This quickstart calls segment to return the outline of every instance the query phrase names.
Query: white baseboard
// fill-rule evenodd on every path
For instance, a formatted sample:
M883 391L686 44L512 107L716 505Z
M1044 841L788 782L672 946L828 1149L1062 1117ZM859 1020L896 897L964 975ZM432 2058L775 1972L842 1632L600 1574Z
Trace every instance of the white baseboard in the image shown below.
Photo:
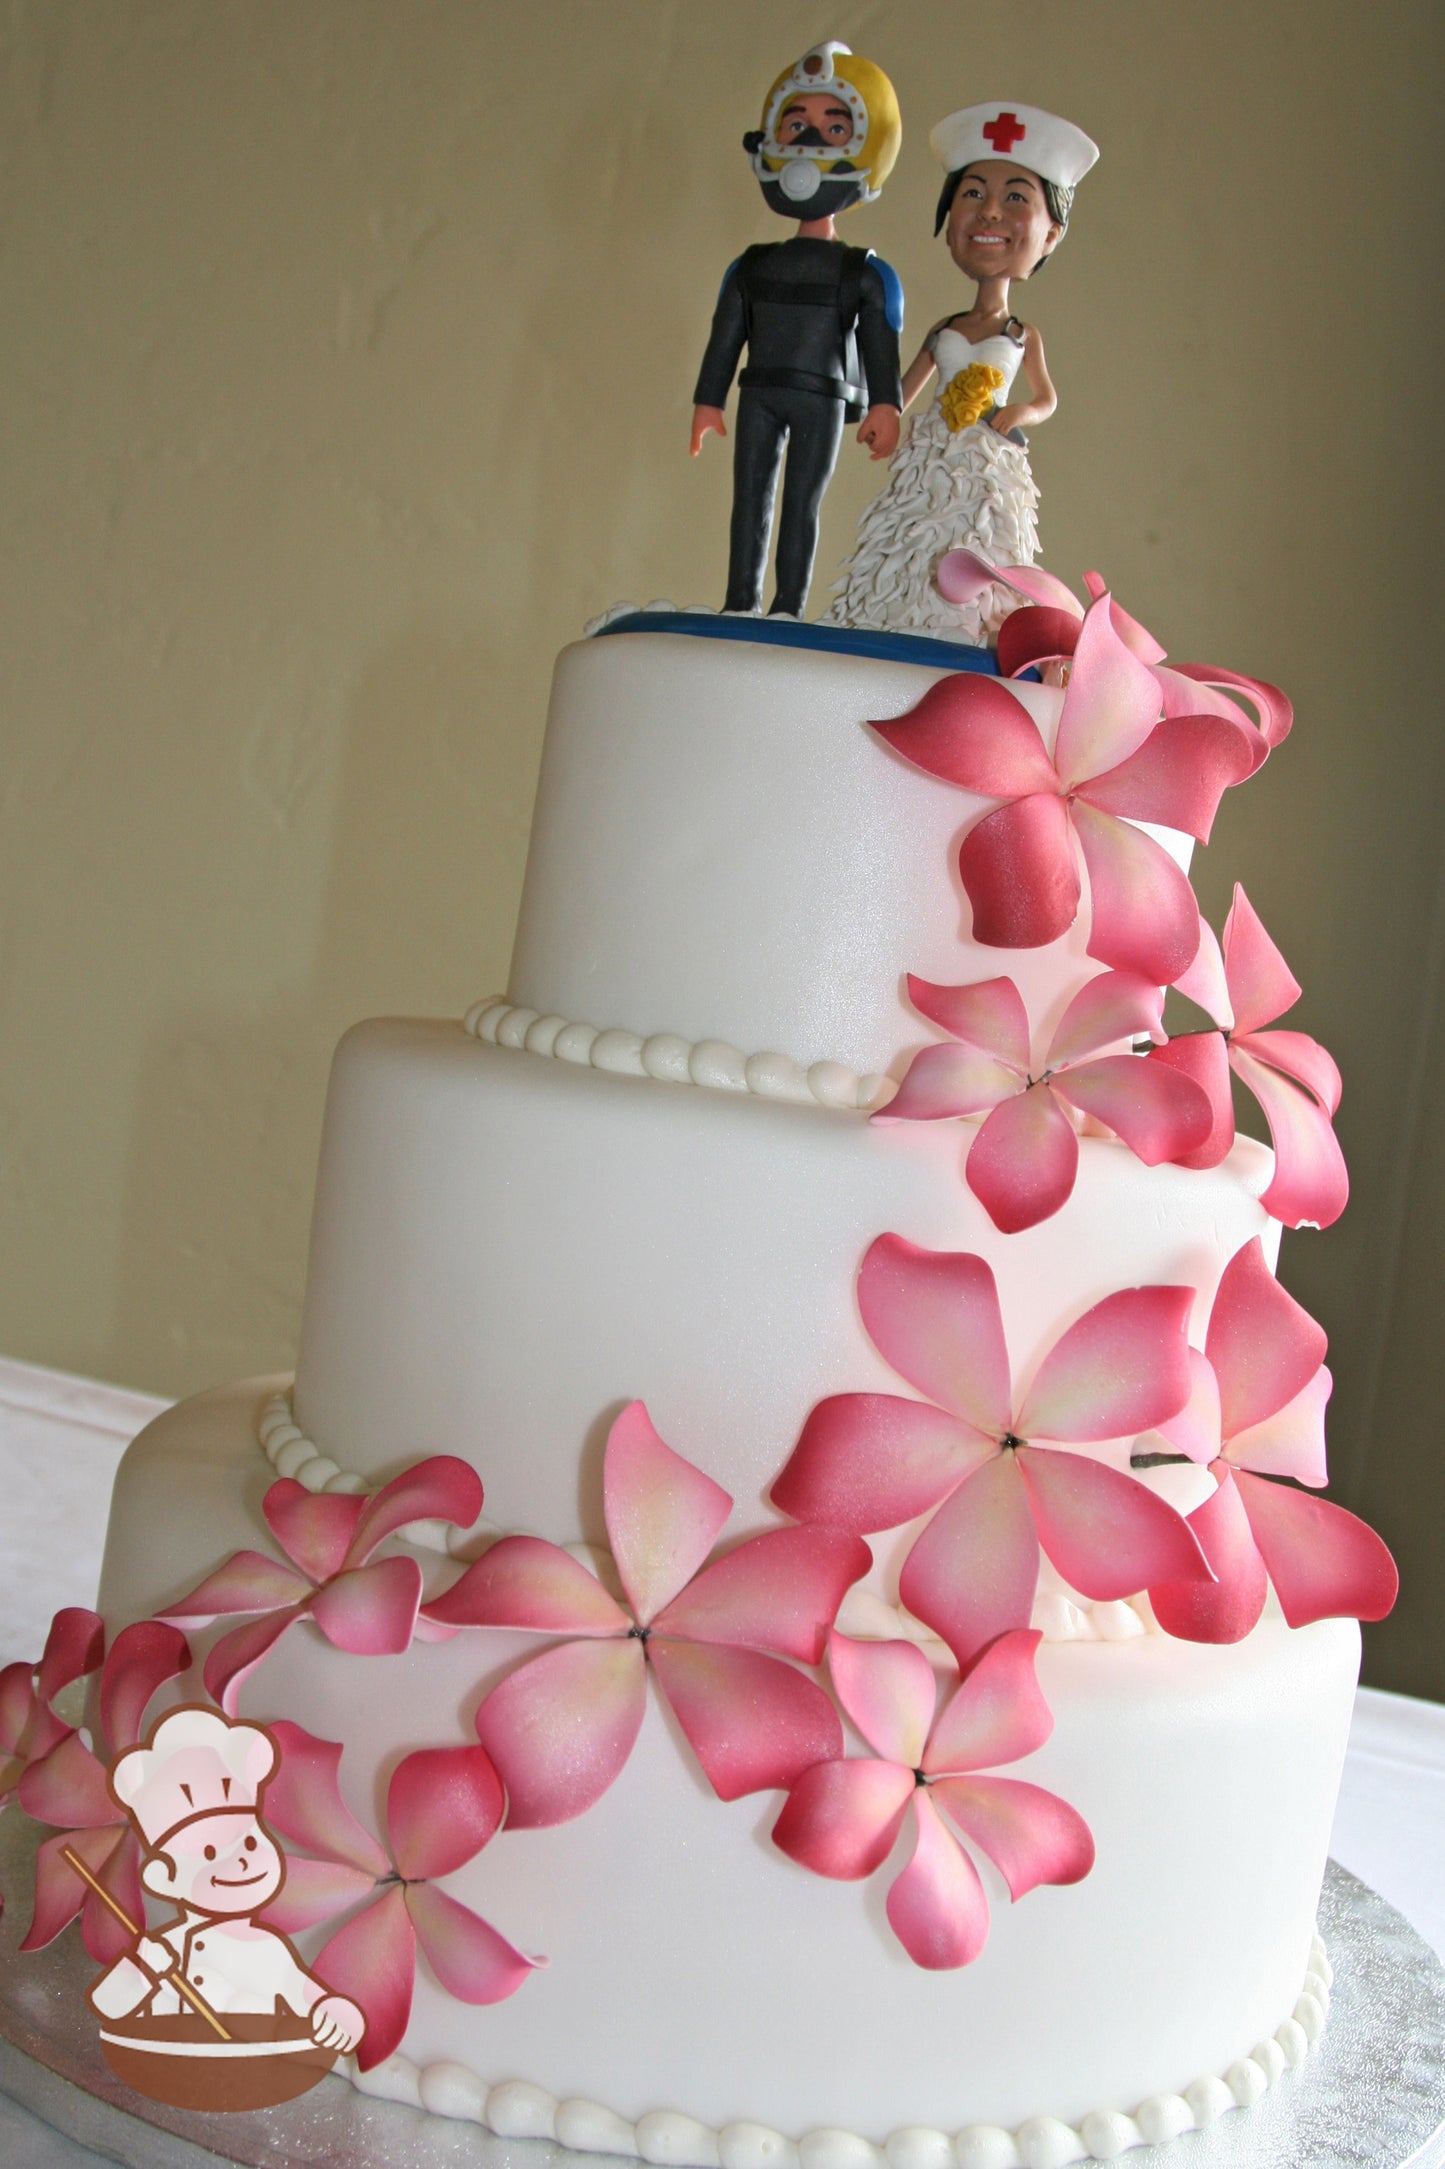
M91 1432L124 1444L170 1405L163 1398L0 1356L0 1423L10 1414L54 1424L70 1432Z

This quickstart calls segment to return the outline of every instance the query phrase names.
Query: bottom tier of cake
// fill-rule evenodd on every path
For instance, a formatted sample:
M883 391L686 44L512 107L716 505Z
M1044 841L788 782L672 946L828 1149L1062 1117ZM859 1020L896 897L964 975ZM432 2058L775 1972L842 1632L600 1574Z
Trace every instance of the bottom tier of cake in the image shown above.
M1332 1620L1292 1633L1273 1610L1241 1645L1199 1648L1149 1632L1124 1641L1044 1643L1037 1671L1057 1724L1048 1745L1009 1771L1056 1790L1088 1819L1098 1864L1080 1885L1036 1890L1017 1906L985 1863L993 1927L981 1960L959 1972L922 1973L904 1957L883 1916L887 1874L858 1885L822 1881L789 1863L769 1843L776 1795L725 1805L712 1795L665 1710L654 1700L624 1773L590 1813L557 1828L503 1833L445 1885L524 1950L550 1959L509 2001L479 2010L452 2000L421 1966L402 2054L366 2082L511 2131L682 2163L781 2164L804 2134L820 2163L866 2162L883 2141L897 2169L1080 2158L1079 2145L1101 2154L1207 2119L1298 2057L1320 2014L1314 1922L1359 1659L1356 1624ZM256 1439L274 1379L209 1394L167 1413L130 1448L117 1483L100 1601L111 1628L161 1610L237 1547L271 1548L258 1508L273 1474ZM354 1812L375 1829L386 1777L404 1752L466 1741L477 1700L520 1654L514 1636L471 1634L391 1658L347 1658L305 1625L287 1636L241 1693L243 1715L294 1720L344 1747L341 1783ZM1031 2118L1042 2152L1021 2150Z

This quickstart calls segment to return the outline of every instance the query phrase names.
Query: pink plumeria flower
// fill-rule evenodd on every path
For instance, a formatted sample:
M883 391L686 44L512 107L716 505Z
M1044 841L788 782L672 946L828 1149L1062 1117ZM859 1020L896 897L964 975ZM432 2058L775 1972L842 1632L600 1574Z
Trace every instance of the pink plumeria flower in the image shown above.
M1166 717L1209 711L1241 723L1250 735L1255 770L1291 731L1293 708L1279 687L1219 666L1182 664L1166 667L1165 652L1156 639L1109 595L1106 581L1096 572L1088 572L1083 581L1092 602L1108 597L1111 626L1127 647L1153 673L1159 685ZM1064 583L1040 566L991 565L975 552L958 549L941 559L936 577L941 592L952 602L966 603L997 583L1012 587L1026 602L1005 618L998 637L999 670L1012 677L1031 667L1065 664L1074 655L1087 610ZM1239 693L1248 707L1230 696Z
M500 1829L505 1810L504 1787L481 1746L420 1750L401 1759L388 1783L385 1823L389 1852L354 1818L341 1796L336 1773L343 1749L284 1719L269 1726L281 1752L280 1766L266 1791L266 1818L281 1834L305 1845L314 1858L287 1853L286 1883L263 1917L266 1923L290 1935L365 1902L319 1950L313 1967L329 1988L359 2004L368 2021L357 2063L367 2070L394 2054L405 2033L413 1998L418 1942L443 1989L462 2002L481 2006L508 1998L544 1960L525 1956L488 1923L439 1887L437 1881L472 1860Z
M417 1621L424 1580L418 1562L398 1554L372 1561L376 1548L412 1522L435 1518L469 1528L480 1515L484 1491L475 1470L455 1456L436 1456L415 1464L370 1497L310 1492L296 1480L280 1479L266 1491L261 1512L289 1565L249 1549L240 1551L164 1614L172 1621L201 1627L232 1613L262 1615L216 1640L205 1662L205 1687L229 1715L235 1716L240 1689L286 1631L308 1618L335 1647L359 1655L397 1654L409 1647Z
M1220 1279L1202 1355L1193 1350L1194 1390L1186 1410L1157 1428L1168 1443L1212 1470L1217 1489L1188 1519L1216 1576L1215 1583L1165 1584L1149 1590L1158 1623L1170 1634L1194 1641L1235 1642L1251 1631L1262 1613L1269 1579L1292 1628L1329 1616L1382 1619L1394 1604L1399 1578L1387 1547L1369 1527L1349 1512L1311 1494L1327 1482L1324 1418L1331 1387L1324 1331L1270 1274L1259 1237L1238 1250Z
M936 1714L937 1685L932 1668L916 1644L851 1640L834 1631L829 1640L830 1666L839 1701L874 1755L822 1762L805 1771L791 1790L772 1835L785 1854L820 1875L855 1881L869 1876L887 1860L911 1812L915 1827L913 1856L890 1887L887 1918L911 1959L923 1969L953 1969L972 1963L985 1945L989 1923L988 1903L977 1870L948 1824L982 1850L1002 1873L1015 1901L1042 1883L1073 1884L1089 1873L1095 1857L1091 1832L1077 1812L1057 1796L1031 1783L979 1774L1032 1753L1049 1737L1053 1721L1033 1673L1037 1632L1006 1632L981 1652Z
M974 941L1004 948L1034 948L1063 936L1077 917L1082 895L1080 856L1089 878L1091 918L1087 952L1101 962L1165 985L1176 980L1197 953L1200 920L1190 881L1162 846L1134 824L1157 822L1206 842L1224 789L1251 774L1255 754L1246 724L1218 714L1163 715L1158 679L1117 634L1104 595L1088 611L1078 637L1052 755L1029 711L999 679L976 673L950 673L933 685L909 714L871 726L884 741L917 766L974 794L1004 802L972 825L960 849L959 868L970 903Z
M1263 1030L1299 999L1302 990L1238 884L1221 945L1203 922L1198 957L1178 983L1179 989L1213 1017L1220 1031L1187 1033L1152 1051L1150 1060L1193 1078L1208 1094L1215 1117L1204 1143L1179 1157L1180 1164L1193 1168L1217 1165L1233 1144L1235 1134L1229 1072L1231 1068L1253 1094L1265 1115L1275 1152L1275 1172L1261 1201L1267 1211L1287 1227L1326 1227L1340 1216L1348 1199L1348 1175L1331 1119L1341 1100L1341 1078L1331 1055L1312 1038L1294 1030Z
M56 1712L56 1699L70 1686L96 1669L104 1655L104 1629L99 1614L81 1607L66 1607L55 1613L48 1630L44 1652L38 1666L21 1661L0 1669L0 1807L13 1796L23 1774L30 1765L39 1761L75 1729Z
M565 1639L507 1676L479 1705L475 1729L506 1781L510 1827L550 1826L584 1812L610 1787L627 1761L643 1719L651 1674L717 1794L725 1800L790 1783L808 1764L842 1752L837 1711L819 1686L784 1658L817 1665L844 1593L872 1563L867 1544L838 1530L779 1528L750 1539L706 1566L732 1507L731 1495L664 1444L641 1402L632 1402L610 1429L604 1464L604 1519L625 1602L620 1604L571 1554L541 1539L516 1535L497 1542L425 1613L440 1625L518 1628Z
M860 1271L857 1296L864 1324L880 1354L927 1402L871 1392L836 1395L815 1406L771 1496L794 1518L863 1534L899 1528L932 1511L903 1564L898 1590L905 1606L945 1641L963 1666L1000 1633L1028 1626L1037 1585L1040 1545L1068 1584L1094 1601L1123 1599L1162 1579L1208 1579L1210 1570L1186 1520L1135 1478L1059 1445L1113 1441L1157 1427L1186 1404L1192 1385L1186 1331L1194 1290L1176 1286L1133 1287L1104 1298L1066 1331L1045 1356L1022 1400L1016 1400L994 1277L985 1260L970 1254L930 1252L892 1234L872 1243Z
M140 1847L129 1820L109 1791L107 1771L118 1755L140 1744L146 1710L160 1688L186 1670L192 1660L186 1640L173 1626L149 1619L124 1628L105 1657L100 1679L100 1731L92 1744L78 1731L68 1731L42 1760L32 1763L19 1779L18 1796L25 1813L59 1831L40 1845L36 1865L34 1914L21 1948L29 1952L45 1947L79 1914L83 1940L93 1959L108 1965L128 1950L134 1940L62 1857L65 1848L73 1850L133 1921L144 1919Z
M1153 1067L1132 1054L1102 1054L1100 1050L1141 1036L1163 1043L1162 988L1134 973L1114 971L1094 977L1070 1002L1034 1074L1028 1013L1014 981L1007 977L961 986L942 986L909 975L909 994L917 1009L952 1035L956 1044L927 1047L915 1055L894 1099L872 1119L876 1122L962 1118L988 1111L968 1150L965 1179L1003 1232L1027 1229L1056 1213L1072 1194L1079 1160L1078 1133L1069 1110L1107 1125L1147 1166L1175 1159L1207 1138L1213 1119L1208 1096L1186 1076ZM1167 1076L1172 1089L1158 1089Z

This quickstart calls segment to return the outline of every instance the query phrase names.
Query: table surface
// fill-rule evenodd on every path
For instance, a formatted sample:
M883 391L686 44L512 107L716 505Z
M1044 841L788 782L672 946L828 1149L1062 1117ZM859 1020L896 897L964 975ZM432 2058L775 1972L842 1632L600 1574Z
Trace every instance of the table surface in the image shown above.
M128 1430L162 1405L128 1394L105 1400L108 1389L56 1378L54 1374L26 1372L19 1390L7 1394L0 1376L0 1495L8 1504L0 1532L0 1664L39 1653L50 1614L60 1602L84 1603L97 1583L110 1479ZM1332 1856L1388 1900L1445 1959L1445 1706L1362 1688L1357 1700L1331 1845ZM0 2094L0 2162L12 2169L97 2169L103 2158L49 2130L7 2097ZM7 1366L11 1378L24 1367Z

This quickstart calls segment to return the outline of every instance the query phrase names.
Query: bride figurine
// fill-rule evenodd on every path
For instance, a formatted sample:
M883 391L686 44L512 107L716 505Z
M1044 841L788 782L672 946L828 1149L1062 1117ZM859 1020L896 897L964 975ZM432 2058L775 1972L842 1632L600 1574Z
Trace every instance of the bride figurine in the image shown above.
M935 586L936 563L949 550L967 546L995 564L1029 564L1037 556L1036 492L1022 429L1048 419L1057 404L1039 332L1010 312L1010 285L1037 272L1065 232L1076 186L1098 157L1097 145L1070 122L1026 105L989 103L954 112L934 128L929 142L946 171L934 232L944 231L953 262L978 288L971 309L935 324L902 381L905 409L937 372L940 388L928 409L916 418L892 464L889 482L860 519L858 539L824 623L922 632L974 644L985 642L1018 599L996 586L961 606L946 601ZM1029 396L1012 397L1020 373Z

